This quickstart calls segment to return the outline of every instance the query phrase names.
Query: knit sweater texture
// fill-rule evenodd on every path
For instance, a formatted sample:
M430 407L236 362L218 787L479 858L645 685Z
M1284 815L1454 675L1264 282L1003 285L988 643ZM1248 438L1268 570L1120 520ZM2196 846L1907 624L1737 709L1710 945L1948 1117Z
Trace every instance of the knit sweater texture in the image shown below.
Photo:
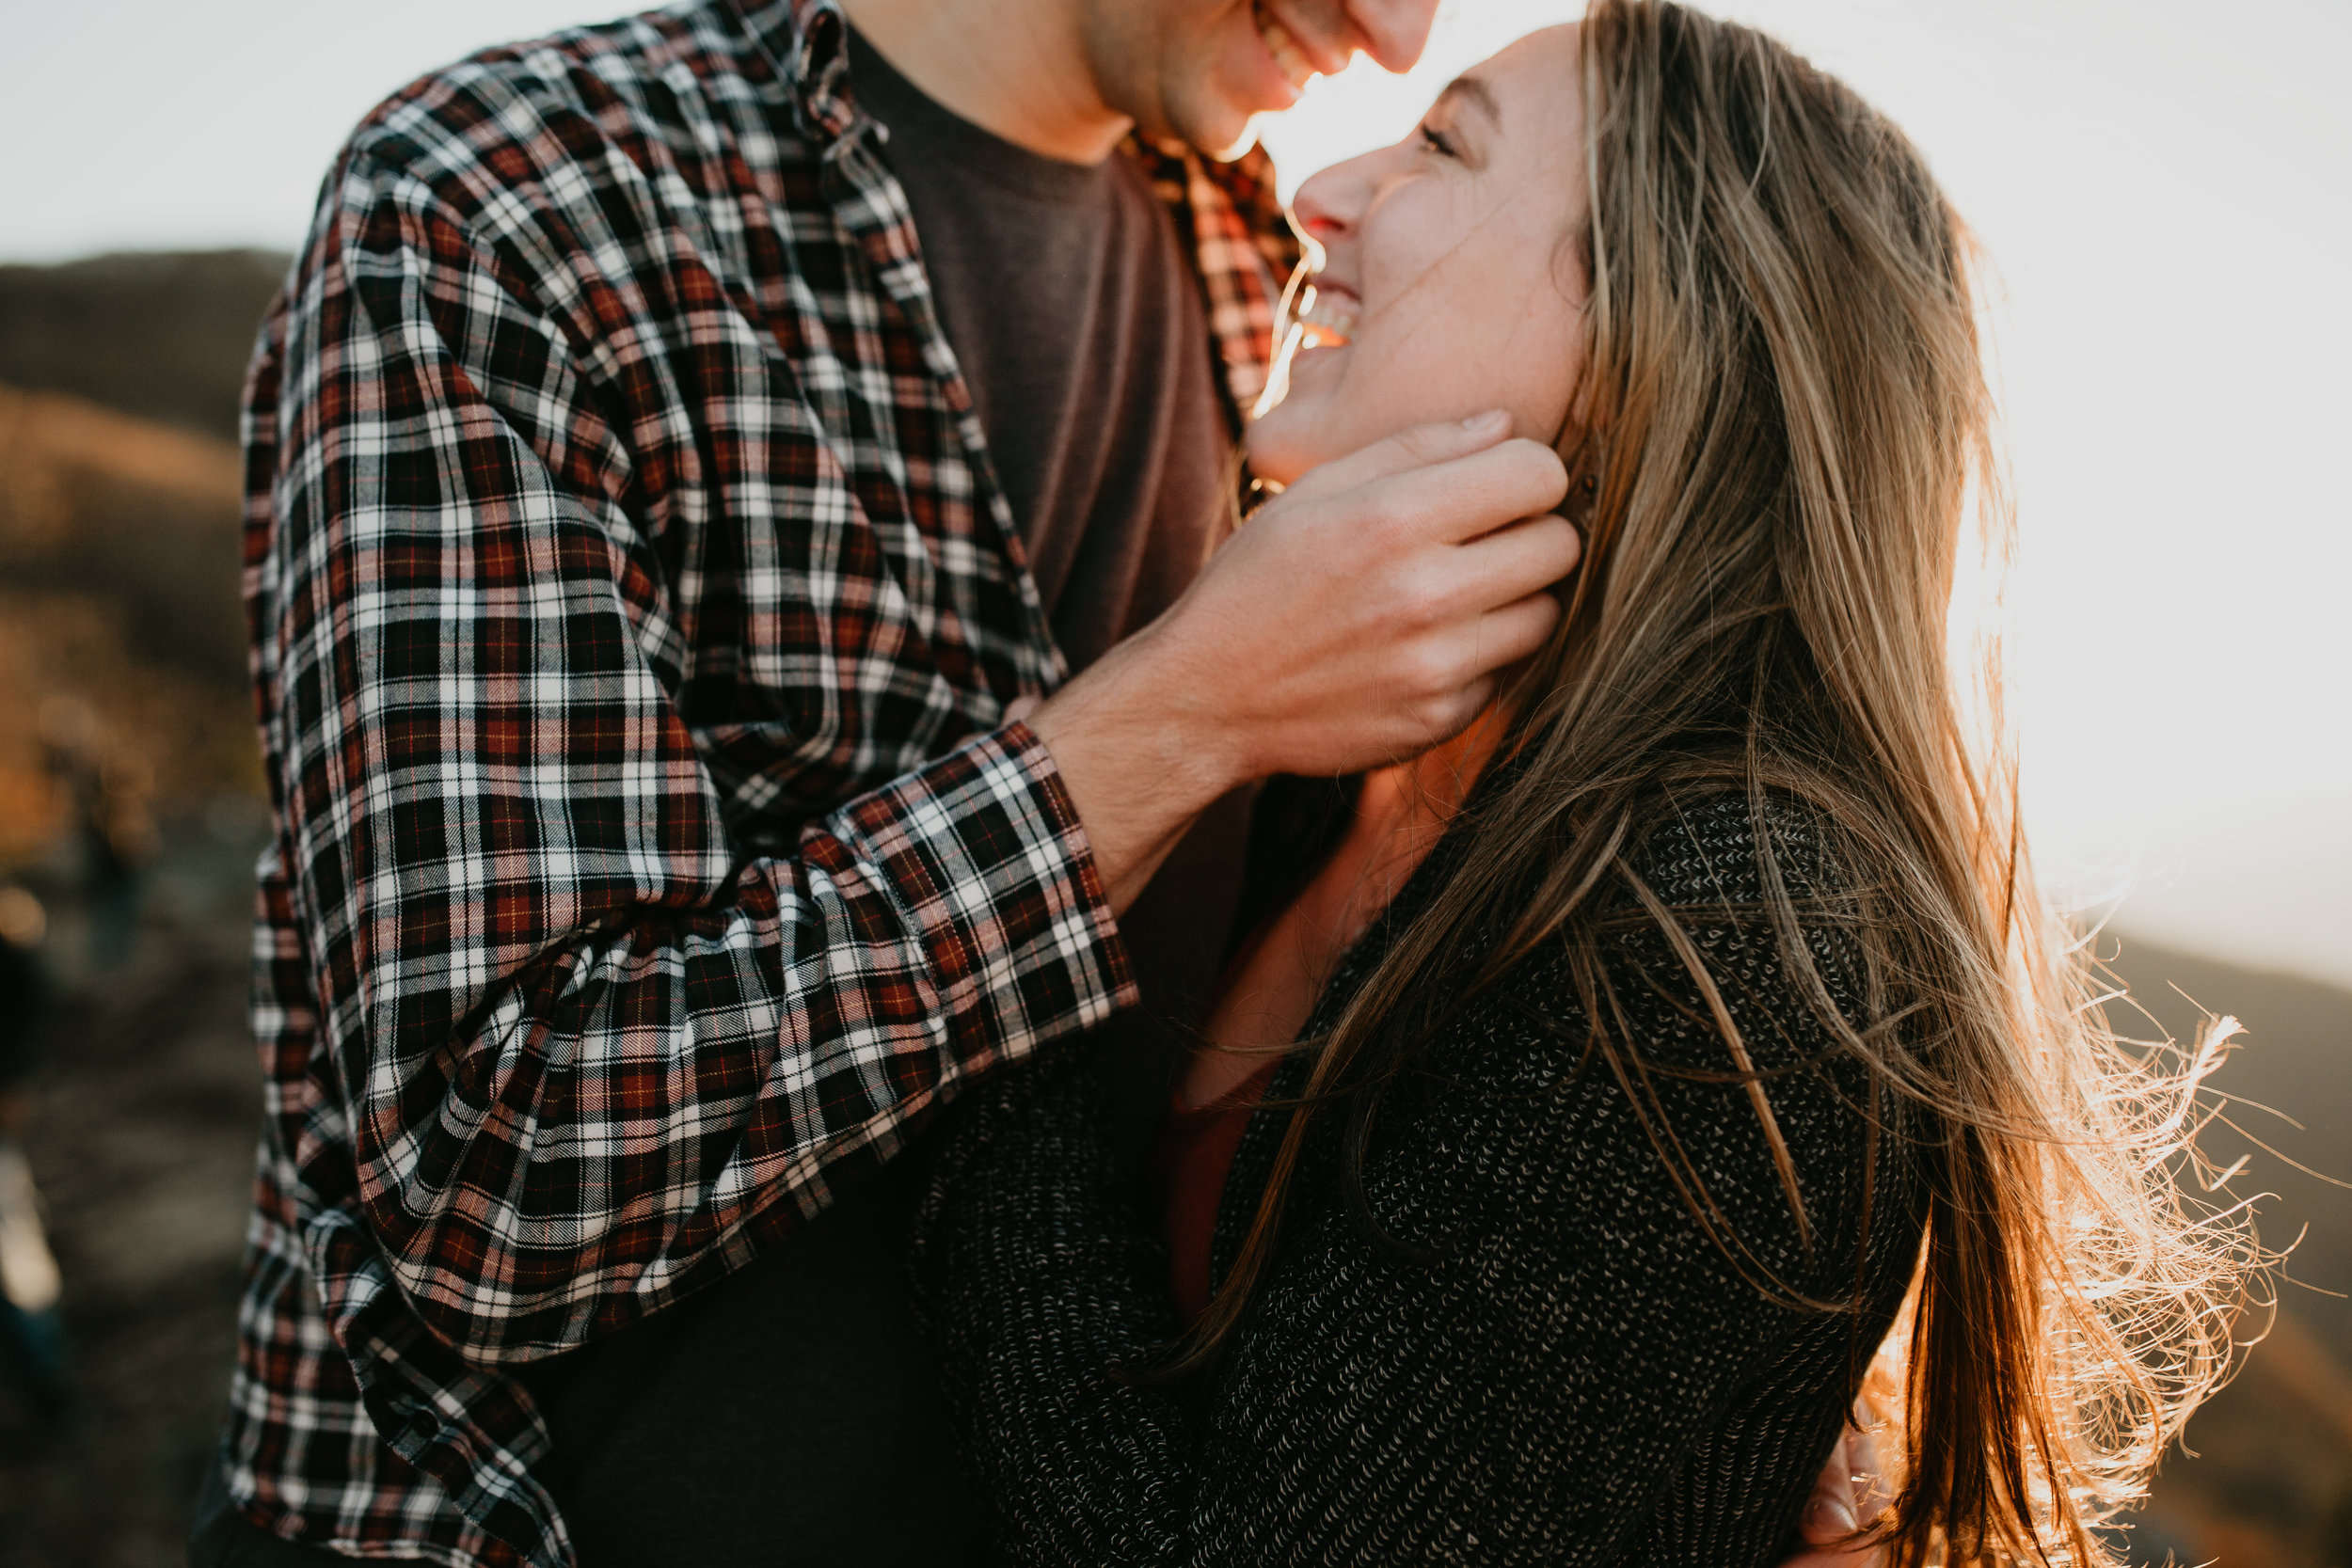
M1564 952L1537 953L1465 1007L1387 1093L1362 1168L1374 1227L1360 1224L1346 1196L1340 1114L1315 1117L1284 1210L1278 1249L1236 1336L1212 1372L1172 1389L1119 1379L1178 1332L1160 1247L1105 1155L1083 1059L1025 1065L976 1094L942 1149L915 1253L916 1285L938 1335L958 1431L1006 1560L1027 1564L1526 1563L1756 1566L1777 1561L1910 1278L1924 1225L1928 1176L1921 1114L1870 1094L1868 1071L1819 1023L1761 912L1756 833L1770 832L1791 892L1836 895L1802 812L1718 797L1671 816L1633 857L1637 870L1680 916L1751 1053L1795 1167L1811 1237L1800 1231L1761 1124L1702 992L1663 937L1635 922L1594 939L1626 1016L1629 1070L1657 1093L1652 1127L1689 1156L1704 1192L1680 1190L1624 1083L1594 1051ZM1289 1057L1248 1130L1221 1201L1212 1264L1222 1279L1248 1228L1310 1062ZM1452 833L1333 976L1307 1035L1327 1026L1457 858ZM1862 958L1847 927L1805 918L1805 943L1841 1017L1861 1024ZM1692 1202L1720 1214L1718 1243L1692 1215Z

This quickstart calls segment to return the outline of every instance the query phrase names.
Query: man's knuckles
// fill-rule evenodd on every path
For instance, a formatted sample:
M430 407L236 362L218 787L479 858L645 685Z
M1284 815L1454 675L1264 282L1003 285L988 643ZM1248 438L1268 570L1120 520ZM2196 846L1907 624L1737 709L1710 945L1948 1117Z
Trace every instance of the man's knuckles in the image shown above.
M1529 438L1515 438L1445 466L1447 478L1459 481L1467 498L1473 498L1505 521L1549 512L1565 498L1568 487L1565 465L1553 450Z
M1565 472L1556 455L1536 442L1516 440L1463 458L1394 476L1365 491L1378 491L1382 516L1397 519L1413 536L1457 544L1478 538L1553 508L1565 495Z
M1440 420L1413 426L1362 450L1369 468L1377 473L1393 473L1447 462L1491 448L1504 441L1508 421L1479 416L1468 420Z

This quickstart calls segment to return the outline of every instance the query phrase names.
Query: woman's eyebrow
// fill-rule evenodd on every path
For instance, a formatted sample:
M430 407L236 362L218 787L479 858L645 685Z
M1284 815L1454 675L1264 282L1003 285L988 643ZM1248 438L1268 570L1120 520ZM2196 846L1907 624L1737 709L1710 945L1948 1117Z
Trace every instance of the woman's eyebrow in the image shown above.
M1496 129L1500 130L1501 115L1499 102L1489 87L1481 78L1466 75L1453 79L1436 100L1439 105L1457 100L1480 108Z

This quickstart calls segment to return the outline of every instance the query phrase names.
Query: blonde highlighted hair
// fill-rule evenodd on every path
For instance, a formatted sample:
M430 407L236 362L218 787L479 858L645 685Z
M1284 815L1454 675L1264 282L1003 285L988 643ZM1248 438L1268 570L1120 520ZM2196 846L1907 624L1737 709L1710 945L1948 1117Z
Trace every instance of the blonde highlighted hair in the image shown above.
M1849 89L1765 36L1655 0L1595 0L1581 31L1591 213L1569 259L1588 285L1586 373L1565 457L1589 503L1585 556L1560 634L1510 700L1510 772L1465 822L1460 868L1397 940L1326 1039L1238 1262L1173 1365L1203 1366L1232 1333L1275 1247L1284 1196L1308 1124L1335 1114L1364 1129L1386 1084L1454 1007L1538 949L1565 943L1593 1019L1611 1015L1593 936L1605 892L1622 890L1686 952L1677 914L1641 885L1625 853L1678 801L1711 789L1802 800L1852 882L1849 926L1875 980L1867 1018L1839 1017L1801 935L1801 916L1759 832L1760 876L1784 959L1833 1037L1936 1130L1927 1237L1904 1323L1897 1491L1875 1530L1900 1568L1934 1562L2108 1562L2097 1527L2141 1493L2160 1453L2232 1365L2231 1326L2255 1251L2244 1211L2203 1201L2191 1182L2197 1088L2227 1038L2219 1026L2186 1051L2120 1041L2104 1022L2098 976L2033 882L2001 715L1997 642L1958 658L1947 637L1956 562L1969 546L2005 552L2008 527L1976 319L1969 238L1913 145ZM1465 973L1465 934L1500 927L1509 938ZM1695 1167L1661 1142L1686 1190L1705 1194ZM1597 1050L1627 1050L1595 1025Z

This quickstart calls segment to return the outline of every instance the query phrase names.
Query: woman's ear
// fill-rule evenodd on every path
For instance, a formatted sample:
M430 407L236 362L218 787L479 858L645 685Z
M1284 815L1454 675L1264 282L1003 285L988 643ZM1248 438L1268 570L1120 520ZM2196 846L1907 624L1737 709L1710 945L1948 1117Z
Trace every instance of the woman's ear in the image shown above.
M1573 483L1564 506L1564 515L1583 533L1597 503L1599 488L1599 475L1596 472L1588 474Z
M1559 514L1583 531L1598 498L1601 475L1601 444L1579 417L1579 410L1572 408L1561 430L1550 444L1568 473L1568 488Z

